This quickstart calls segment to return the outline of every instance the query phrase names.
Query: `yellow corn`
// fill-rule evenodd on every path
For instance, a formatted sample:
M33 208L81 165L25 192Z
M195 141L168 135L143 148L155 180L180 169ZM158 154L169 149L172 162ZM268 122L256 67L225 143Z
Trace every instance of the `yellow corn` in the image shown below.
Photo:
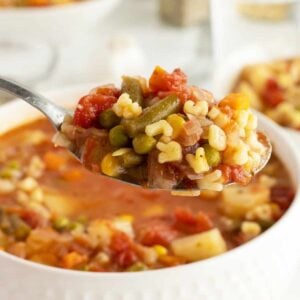
M111 177L116 177L121 174L121 172L122 170L117 157L112 156L111 152L110 154L109 152L103 159L101 163L101 169L103 173L104 174Z
M168 252L167 248L163 247L165 246L160 245L156 245L154 246L153 247L153 248L158 256L159 257L166 255Z

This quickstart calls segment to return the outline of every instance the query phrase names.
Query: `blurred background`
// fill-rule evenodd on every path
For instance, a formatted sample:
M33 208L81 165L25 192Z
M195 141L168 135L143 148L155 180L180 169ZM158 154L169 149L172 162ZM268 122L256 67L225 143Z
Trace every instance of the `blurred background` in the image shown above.
M159 64L169 70L180 66L189 76L191 82L207 89L212 89L214 80L230 62L232 66L237 59L247 55L254 56L268 48L268 55L285 57L297 53L299 45L299 6L297 1L284 0L120 0L0 0L0 74L19 80L37 89L47 90L90 82L98 83L117 80L122 74L149 74L155 65Z

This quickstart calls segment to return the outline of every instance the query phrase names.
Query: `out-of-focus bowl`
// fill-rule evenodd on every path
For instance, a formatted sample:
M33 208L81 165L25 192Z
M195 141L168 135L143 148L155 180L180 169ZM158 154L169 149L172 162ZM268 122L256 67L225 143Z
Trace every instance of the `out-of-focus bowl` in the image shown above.
M27 300L130 300L233 300L268 300L283 299L282 295L297 268L297 262L300 255L300 240L298 236L300 205L299 185L300 177L300 167L296 148L280 127L270 121L263 116L259 115L260 129L266 132L273 143L275 151L289 171L297 192L294 202L284 216L271 228L257 238L241 246L222 255L196 263L165 269L133 273L93 273L64 270L37 264L18 258L4 252L0 252L0 281L1 285L0 294L0 299ZM41 114L25 103L20 101L14 101L0 107L0 134L37 117ZM48 94L49 98L62 105L71 105L89 89L85 88L66 90Z
M277 48L274 49L266 47L262 47L255 45L257 46L250 47L246 49L242 49L228 57L227 61L220 65L216 70L213 77L213 87L214 95L219 99L230 93L242 69L247 65L270 62L270 61L278 59L286 59L294 57L299 57L299 52L292 48L279 49ZM290 135L294 142L300 146L300 130L297 130L286 127L283 127L286 132Z
M10 40L14 37L26 37L28 39L33 38L41 40L51 40L53 43L58 42L63 43L68 39L87 31L95 26L99 20L107 15L121 0L83 0L72 3L61 5L55 5L44 7L27 7L5 8L0 8L0 39L6 38Z

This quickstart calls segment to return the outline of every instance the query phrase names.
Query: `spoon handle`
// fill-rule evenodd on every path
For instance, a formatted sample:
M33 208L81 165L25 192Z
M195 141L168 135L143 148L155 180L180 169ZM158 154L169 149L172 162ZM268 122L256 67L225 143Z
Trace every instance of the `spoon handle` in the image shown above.
M68 110L58 106L49 100L42 96L36 93L31 91L22 85L11 80L6 79L0 76L0 89L12 94L22 99L39 110L41 112L50 120L53 126L57 129L59 129L66 115L69 114Z

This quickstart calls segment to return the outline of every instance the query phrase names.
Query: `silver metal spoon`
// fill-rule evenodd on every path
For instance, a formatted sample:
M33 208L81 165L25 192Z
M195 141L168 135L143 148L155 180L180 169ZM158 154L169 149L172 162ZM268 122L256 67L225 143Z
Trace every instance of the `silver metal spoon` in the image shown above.
M12 94L25 101L32 106L36 108L45 115L54 127L56 131L60 131L61 126L67 115L72 115L72 112L51 102L50 100L39 94L30 90L22 85L11 80L0 77L0 89ZM269 160L271 156L272 152L272 146L267 136L260 132L260 140L267 148L266 154L264 156L259 167L255 170L254 174L260 172L265 166ZM82 161L80 157L68 149L79 161ZM139 184L130 182L126 182L130 184L137 185ZM122 181L124 181L117 178L113 178ZM233 183L229 183L225 185L229 185Z

